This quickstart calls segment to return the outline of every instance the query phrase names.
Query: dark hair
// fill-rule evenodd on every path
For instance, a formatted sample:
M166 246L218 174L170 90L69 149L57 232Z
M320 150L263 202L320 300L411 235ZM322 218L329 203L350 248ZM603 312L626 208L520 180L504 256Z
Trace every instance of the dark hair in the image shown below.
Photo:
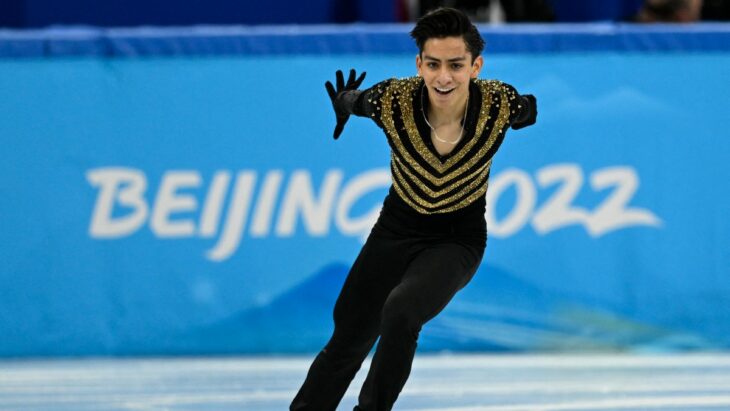
M474 59L481 54L484 48L485 43L478 30L465 14L459 10L452 8L442 7L431 11L419 18L414 28L410 33L411 36L415 41L421 54L427 40L431 38L462 37L468 50Z
M661 1L645 1L644 9L659 19L668 21L673 19L678 11L688 7L688 2L685 0L665 0Z

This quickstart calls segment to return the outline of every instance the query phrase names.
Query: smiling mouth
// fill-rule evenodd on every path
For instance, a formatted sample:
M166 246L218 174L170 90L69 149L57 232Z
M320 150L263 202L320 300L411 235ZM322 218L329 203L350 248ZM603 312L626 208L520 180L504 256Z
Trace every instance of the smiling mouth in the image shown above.
M442 88L434 87L434 89L438 94L443 95L447 95L451 93L456 88Z

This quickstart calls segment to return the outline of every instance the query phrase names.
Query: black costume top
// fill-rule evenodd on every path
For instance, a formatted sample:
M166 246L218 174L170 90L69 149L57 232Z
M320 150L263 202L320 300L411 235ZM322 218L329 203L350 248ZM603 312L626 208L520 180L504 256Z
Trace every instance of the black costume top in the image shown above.
M386 80L358 94L351 109L353 114L372 118L378 126L384 130L391 148L391 170L393 183L384 205L386 211L398 213L399 217L407 219L418 225L470 217L483 219L486 202L485 196L493 157L503 141L506 130L511 126L516 129L535 123L536 111L535 97L520 96L511 85L495 80L471 79L469 86L469 97L462 138L448 155L439 155L431 140L431 131L425 119L429 102L423 79L419 77L410 78Z

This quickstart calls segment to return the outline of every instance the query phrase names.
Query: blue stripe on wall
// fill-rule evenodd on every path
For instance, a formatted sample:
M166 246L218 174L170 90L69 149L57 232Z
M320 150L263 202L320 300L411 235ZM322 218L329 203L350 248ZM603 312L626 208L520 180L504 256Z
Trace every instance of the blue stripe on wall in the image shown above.
M387 24L379 25L355 24L351 25L276 26L205 26L178 28L142 28L108 29L85 27L53 28L42 30L0 30L0 58L88 56L105 57L176 56L210 56L214 55L387 54L414 53L416 49L408 34L411 24ZM710 23L691 25L643 25L599 23L589 24L479 26L486 39L488 53L554 53L577 52L665 52L730 51L730 24Z

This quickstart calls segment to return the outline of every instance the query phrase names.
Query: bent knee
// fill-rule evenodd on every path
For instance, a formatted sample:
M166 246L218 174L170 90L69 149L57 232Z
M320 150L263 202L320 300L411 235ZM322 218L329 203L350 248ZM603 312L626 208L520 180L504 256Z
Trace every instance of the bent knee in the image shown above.
M332 357L343 358L359 357L367 354L372 347L377 337L375 334L363 332L365 330L344 329L336 327L335 331L323 350L325 354Z
M412 307L407 300L396 296L387 300L382 312L381 335L404 334L417 338L421 328L422 324Z

